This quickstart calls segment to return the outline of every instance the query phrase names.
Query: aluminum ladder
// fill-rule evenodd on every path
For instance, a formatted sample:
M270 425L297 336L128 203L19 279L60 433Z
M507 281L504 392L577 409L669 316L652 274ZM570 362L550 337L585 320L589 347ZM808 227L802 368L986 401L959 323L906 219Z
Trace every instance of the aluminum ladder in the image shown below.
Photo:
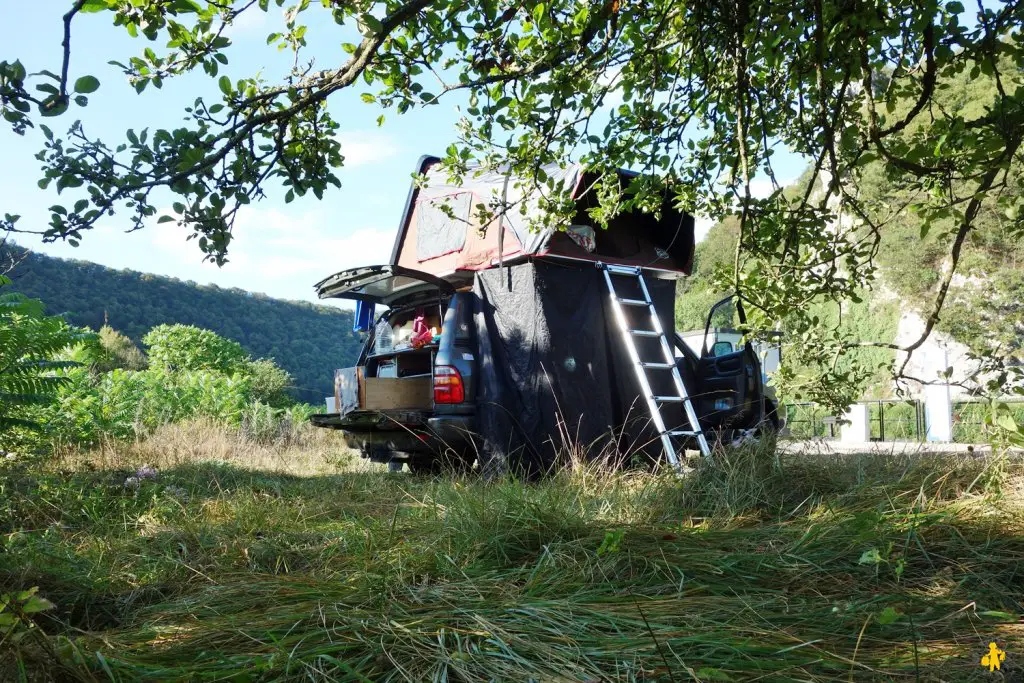
M684 437L695 437L703 457L710 457L711 452L706 437L700 428L696 412L681 377L672 348L667 338L652 300L641 267L612 265L599 263L598 267L602 270L610 296L616 319L650 413L652 422L657 430L668 462L678 470L682 469L673 438ZM689 430L669 430L666 426L661 406L669 403L682 403L690 426ZM666 395L655 395L647 371L669 371L672 377L675 393ZM642 299L624 298L618 295L612 276L634 278L642 294ZM657 338L660 342L663 359L644 359L640 357L635 338ZM646 330L632 327L624 309L626 307L646 307L650 315L651 328Z

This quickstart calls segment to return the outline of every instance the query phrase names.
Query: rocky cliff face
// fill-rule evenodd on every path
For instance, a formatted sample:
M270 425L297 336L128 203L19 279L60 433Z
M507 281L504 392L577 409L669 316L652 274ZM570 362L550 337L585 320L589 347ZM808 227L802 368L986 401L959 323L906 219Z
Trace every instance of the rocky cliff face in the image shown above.
M947 369L952 369L948 379L951 384L951 392L954 397L969 394L969 387L973 386L979 369L977 361L971 360L968 347L937 330L933 330L924 344L911 354L905 373L909 376L922 381L908 381L905 387L911 395L920 396L924 389L923 382L943 381ZM900 317L894 343L903 346L909 345L918 339L925 329L925 319L914 310L904 310ZM896 367L902 364L907 354L897 352Z

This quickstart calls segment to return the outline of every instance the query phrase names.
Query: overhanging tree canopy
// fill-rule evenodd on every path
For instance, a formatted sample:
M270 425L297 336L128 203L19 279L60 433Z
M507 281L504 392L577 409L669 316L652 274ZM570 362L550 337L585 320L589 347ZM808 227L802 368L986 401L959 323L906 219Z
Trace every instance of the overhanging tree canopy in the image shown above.
M77 240L105 214L128 208L139 226L158 211L150 197L158 187L178 194L175 219L192 229L207 256L221 262L229 249L232 221L238 207L261 197L268 183L284 184L289 196L321 195L339 181L344 151L331 133L339 127L325 105L334 93L355 87L369 103L398 112L435 103L455 91L465 91L470 106L459 126L462 143L449 149L446 160L454 176L464 173L469 160L508 164L547 198L552 220L564 219L568 208L540 167L573 157L605 177L596 184L602 203L593 216L602 223L626 208L656 211L670 192L685 212L739 219L739 241L728 285L746 300L758 325L787 318L804 354L829 374L833 359L851 344L801 313L806 302L820 297L847 300L871 282L886 212L857 197L857 178L870 165L880 165L889 183L912 190L907 208L922 216L922 230L948 230L949 258L921 337L903 350L918 349L938 320L965 241L983 204L1000 202L1018 235L1017 195L1001 192L1018 170L1024 119L1020 33L1024 12L1018 0L966 8L961 2L852 0L685 2L678 0L560 0L509 2L474 0L301 1L285 9L283 28L267 40L303 54L307 24L334 20L342 36L356 26L360 40L346 45L347 61L320 71L297 66L282 83L219 76L232 47L224 29L246 12L267 12L279 0L75 0L64 17L64 40L53 65L0 64L1 115L19 132L85 104L100 84L90 75L71 80L75 20L83 12L107 12L117 26L151 41L139 56L112 55L139 92L192 70L216 78L223 97L189 103L187 125L108 145L73 124L66 136L44 129L43 185L53 182L74 200L55 208L45 238ZM813 175L803 192L754 197L750 181L762 174L774 180L772 153L785 147L809 158ZM979 112L940 103L938 94L964 75L994 80L996 94ZM611 170L624 167L645 173L624 193Z

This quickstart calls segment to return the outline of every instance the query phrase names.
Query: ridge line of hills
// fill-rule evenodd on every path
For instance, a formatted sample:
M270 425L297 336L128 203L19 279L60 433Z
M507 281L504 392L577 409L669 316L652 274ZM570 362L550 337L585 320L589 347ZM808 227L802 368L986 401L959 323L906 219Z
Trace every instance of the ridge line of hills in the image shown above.
M295 379L294 395L301 400L317 404L333 392L334 369L354 364L363 340L352 330L353 312L313 303L285 300L236 288L231 289L126 269L119 270L87 261L49 256L11 243L0 245L0 264L15 263L8 275L14 283L8 289L43 301L49 313L63 315L72 324L98 330L105 322L137 343L151 327L164 323L179 323L202 327L239 342L254 358L272 358Z

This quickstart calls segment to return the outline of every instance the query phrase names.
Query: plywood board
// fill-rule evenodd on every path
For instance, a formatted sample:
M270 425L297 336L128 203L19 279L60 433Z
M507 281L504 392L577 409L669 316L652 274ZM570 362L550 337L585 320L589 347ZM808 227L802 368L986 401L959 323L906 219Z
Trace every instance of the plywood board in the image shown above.
M366 410L422 409L430 409L433 405L432 377L428 376L409 378L367 378L363 379L364 391L362 408Z
M335 373L335 404L340 415L344 416L348 413L359 408L361 404L364 368L360 366L341 369L337 369Z

